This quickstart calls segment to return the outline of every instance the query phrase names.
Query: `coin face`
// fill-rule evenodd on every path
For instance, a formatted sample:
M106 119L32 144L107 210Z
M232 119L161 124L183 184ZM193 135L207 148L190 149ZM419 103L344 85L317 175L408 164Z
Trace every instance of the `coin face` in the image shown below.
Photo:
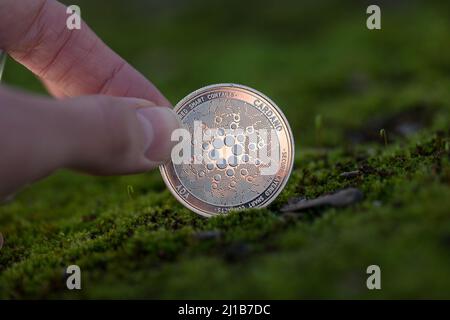
M258 208L266 206L274 200L286 184L292 169L294 154L294 143L292 133L286 118L278 107L269 98L257 91L245 86L233 84L218 84L202 88L190 94L178 103L174 109L183 127L171 137L179 142L172 151L172 160L159 168L167 187L181 203L194 212L207 217L226 213L233 209Z

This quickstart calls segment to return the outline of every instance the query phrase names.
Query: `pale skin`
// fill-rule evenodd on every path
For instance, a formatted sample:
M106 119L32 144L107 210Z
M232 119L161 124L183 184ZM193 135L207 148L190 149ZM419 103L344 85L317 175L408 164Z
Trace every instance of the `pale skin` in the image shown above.
M61 168L67 168L98 175L117 175L144 172L152 169L169 159L172 146L170 135L179 125L168 101L153 84L109 48L83 23L81 30L68 30L66 26L66 7L54 0L0 0L0 48L31 71L43 82L53 98L33 95L0 84L0 199L4 199L26 185L43 178Z

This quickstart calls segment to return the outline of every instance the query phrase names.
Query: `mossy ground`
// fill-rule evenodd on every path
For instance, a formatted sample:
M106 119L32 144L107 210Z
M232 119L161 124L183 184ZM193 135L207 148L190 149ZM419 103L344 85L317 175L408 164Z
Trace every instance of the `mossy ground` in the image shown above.
M82 1L82 15L105 41L157 84L173 103L203 85L225 82L241 83L254 87L274 99L287 115L294 132L297 150L294 170L286 189L268 209L232 213L226 216L205 219L183 208L170 194L157 171L135 176L99 178L67 172L61 172L28 188L12 202L0 208L0 229L6 241L0 252L0 298L450 298L450 41L450 8L448 3L410 1L382 2L382 31L368 31L365 26L367 3L330 1L298 5L297 1L266 3L229 1L219 6L211 3L173 1L164 5L151 5L144 1L110 1L107 5L99 1ZM291 198L300 196L310 198L349 186L359 187L366 194L363 201L350 207L310 210L300 215L282 215L278 209ZM42 87L22 68L8 61L6 82L31 90L42 91ZM82 268L82 290L74 292L65 289L64 268L75 263ZM382 272L382 290L369 291L366 287L366 266L378 264ZM341 177L341 172L360 169L361 175L348 179ZM198 236L202 231L218 231L210 240ZM387 146L379 133L382 128L387 133Z

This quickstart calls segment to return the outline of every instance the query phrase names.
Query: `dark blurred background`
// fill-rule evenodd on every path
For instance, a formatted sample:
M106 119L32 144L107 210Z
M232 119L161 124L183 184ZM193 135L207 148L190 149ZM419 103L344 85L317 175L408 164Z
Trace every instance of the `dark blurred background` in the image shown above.
M365 120L411 106L418 96L428 108L436 107L436 96L447 93L450 68L449 18L450 7L448 1L297 1L192 1L170 0L166 1L118 0L73 1L62 2L80 5L83 18L104 41L155 83L174 104L190 92L200 87L214 83L233 82L248 85L266 94L279 104L290 120L298 144L305 146L325 145L332 146L348 141L346 134L349 128L360 126ZM6 81L28 89L43 90L26 70L8 65ZM366 7L371 4L381 5L382 30L367 30L366 25ZM319 142L314 130L317 121L324 123Z

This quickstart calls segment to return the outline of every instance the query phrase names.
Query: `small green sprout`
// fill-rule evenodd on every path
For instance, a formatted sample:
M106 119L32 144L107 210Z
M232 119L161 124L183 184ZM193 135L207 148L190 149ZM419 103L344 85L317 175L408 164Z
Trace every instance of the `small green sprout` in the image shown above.
M130 199L133 199L132 194L134 193L134 189L132 185L127 185L127 192Z
M381 138L383 139L385 146L387 146L388 142L387 134L385 129L381 129L379 132Z
M315 118L315 123L316 139L317 145L320 146L322 145L322 116L321 114L317 114Z

